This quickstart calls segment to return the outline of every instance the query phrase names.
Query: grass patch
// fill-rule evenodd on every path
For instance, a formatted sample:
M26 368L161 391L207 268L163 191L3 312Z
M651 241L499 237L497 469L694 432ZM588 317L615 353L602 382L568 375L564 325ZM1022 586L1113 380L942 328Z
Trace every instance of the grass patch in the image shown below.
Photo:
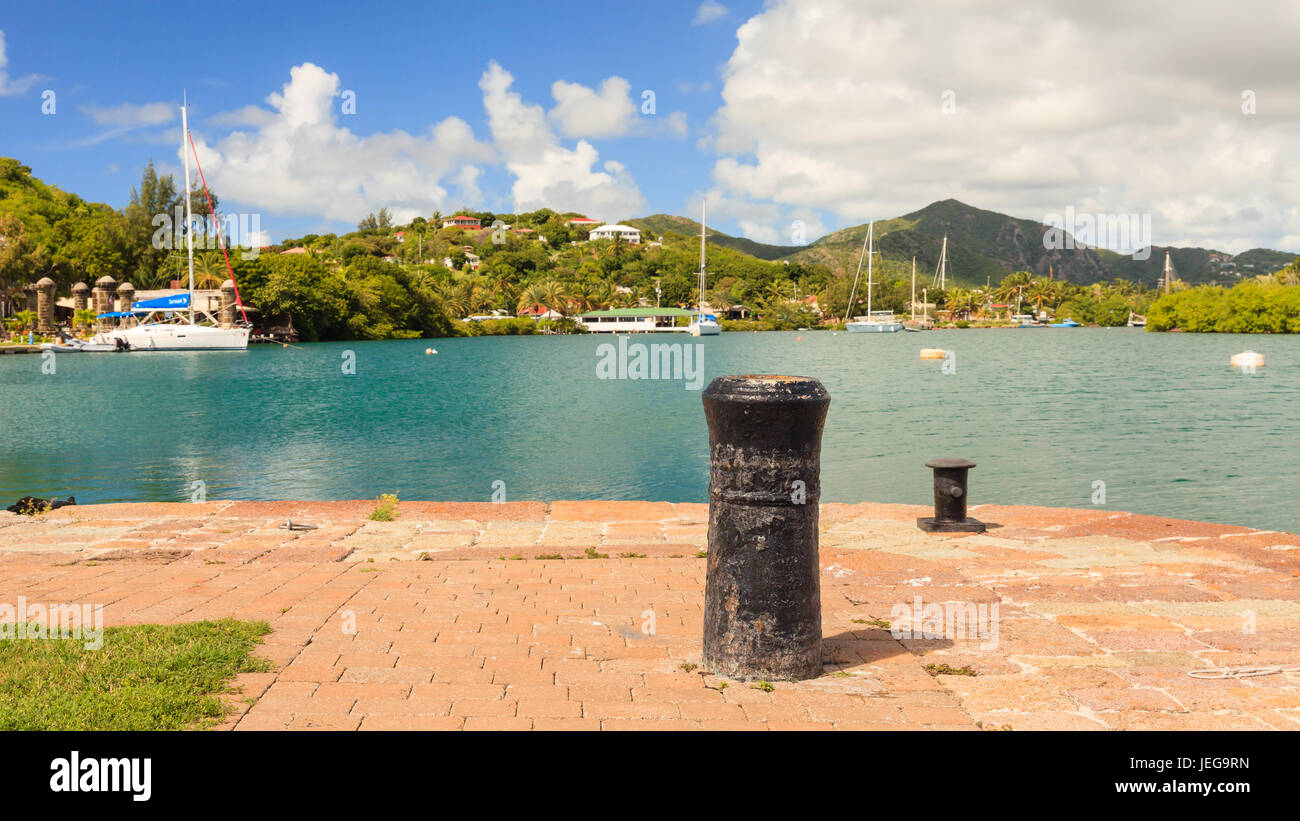
M535 559L540 560L564 560L564 555L557 553L544 553L535 555Z
M977 676L977 672L972 668L968 666L964 666L959 668L954 668L946 664L928 664L923 667L931 676L946 675L956 675L973 677Z
M218 695L231 692L229 682L236 674L271 670L270 661L252 655L252 650L271 629L266 622L243 622L231 619L172 625L146 625L105 628L102 649L86 650L84 639L0 639L0 730L126 730L130 731L204 729L218 722L229 709Z
M623 552L619 554L619 558L646 558L647 554L638 553L634 552Z
M397 507L399 501L397 494L382 494L377 500L376 508L369 515L369 519L373 521L392 521L398 516Z
M605 559L609 558L609 554L599 552L594 548L589 547L585 551L586 558L591 559Z
M850 620L856 624L863 624L887 630L891 628L891 622L880 618L866 619L855 619Z

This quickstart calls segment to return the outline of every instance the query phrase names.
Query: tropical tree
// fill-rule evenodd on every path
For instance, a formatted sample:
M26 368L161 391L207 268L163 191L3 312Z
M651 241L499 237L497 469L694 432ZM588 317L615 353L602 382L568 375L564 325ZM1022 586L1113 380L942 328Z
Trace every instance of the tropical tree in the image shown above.
M220 288L228 277L222 256L218 251L195 256L194 267L195 279L194 284L196 288Z
M90 309L79 309L74 312L72 323L73 329L84 328L88 329L93 327L96 321L97 315L95 311Z
M6 320L6 324L12 332L21 333L29 329L34 329L36 325L38 317L35 311L28 309L16 312Z
M947 308L952 312L954 317L961 317L968 318L982 307L984 300L982 294L975 291L963 289L953 289L948 292Z

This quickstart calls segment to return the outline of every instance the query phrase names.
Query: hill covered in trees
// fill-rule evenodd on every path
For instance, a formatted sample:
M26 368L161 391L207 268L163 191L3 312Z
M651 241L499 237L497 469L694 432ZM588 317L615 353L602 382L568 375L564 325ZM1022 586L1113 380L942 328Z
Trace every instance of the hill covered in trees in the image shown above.
M589 239L590 222L546 208L526 213L456 212L479 220L480 229L453 226L438 211L398 226L386 208L363 217L353 232L303 235L249 254L231 253L231 265L245 302L258 307L263 321L290 318L304 340L397 338L482 332L484 326L459 321L474 315L571 316L592 309L646 305L689 307L696 303L700 223L664 214L626 221L642 229L643 243ZM1164 259L1158 251L1140 267L1107 251L1046 251L1042 241L1043 225L947 201L875 225L878 250L873 308L910 311L911 258L916 256L920 283L928 284L945 233L949 237L950 277L947 292L930 291L931 308L943 308L954 321L984 321L1029 307L1100 324L1122 324L1131 312L1144 313L1156 296L1148 291ZM22 286L48 275L63 295L77 281L92 283L104 274L142 289L162 287L184 276L184 248L158 246L157 221L183 205L174 180L147 166L125 209L89 202L41 181L15 159L0 159L0 315L28 307ZM753 328L808 327L865 309L861 286L852 312L847 303L866 228L859 226L831 233L803 247L766 245L712 231L708 238L708 304L720 312L741 305L762 319ZM1183 288L1201 274L1223 276L1234 257L1195 249L1173 249ZM228 276L223 258L215 249L196 252L197 284L213 288ZM1236 256L1239 272L1248 263L1261 275L1292 260L1290 255L1260 249ZM511 332L577 329L568 319L539 324L530 319L500 326ZM214 216L203 232L221 230L223 213L209 214L201 191L191 205L197 217ZM200 248L217 247L204 235Z

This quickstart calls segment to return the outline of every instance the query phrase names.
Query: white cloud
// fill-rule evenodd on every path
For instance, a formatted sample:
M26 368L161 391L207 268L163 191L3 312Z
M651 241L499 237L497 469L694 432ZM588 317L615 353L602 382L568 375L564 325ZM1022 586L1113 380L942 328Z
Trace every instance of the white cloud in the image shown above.
M636 126L637 108L630 96L630 83L621 77L611 76L601 83L598 91L579 84L557 81L552 85L552 94L557 104L547 115L563 136L592 138L615 137L627 134Z
M245 126L251 126L260 127L270 125L275 121L277 114L255 105L248 105L231 112L220 112L208 118L207 122L213 125L234 127Z
M172 122L178 118L178 106L163 102L140 104L123 103L112 107L101 107L93 105L78 106L78 110L98 126L109 126L108 130L80 139L73 144L79 147L88 147L121 137L127 137L130 141L152 143L167 143L179 140L179 134L171 131L157 131L141 133L141 130Z
M0 96L14 96L25 92L41 79L39 75L31 74L22 77L10 78L7 72L8 61L7 57L4 31L0 29Z
M79 110L97 124L126 129L159 125L169 122L178 116L178 110L173 105L161 102L137 104L124 103L117 106L106 108L90 105L80 106Z
M697 9L692 25L703 25L718 20L727 15L729 9L714 0L705 0Z
M584 139L572 149L565 148L556 137L541 106L524 102L519 94L510 90L514 78L498 64L492 61L478 83L484 94L484 104L495 145L505 157L506 167L515 177L512 193L516 212L546 207L560 211L575 210L603 219L615 219L628 216L641 208L644 200L634 180L621 164L606 161L601 172L591 170L600 158L596 149Z
M208 180L224 200L237 202L279 215L308 215L351 222L383 206L391 209L398 220L478 199L476 165L496 161L493 149L475 138L468 124L456 116L445 118L420 135L397 131L360 136L339 124L339 77L313 64L305 63L291 69L289 83L266 99L273 110L250 107L214 119L250 124L252 129L236 131L209 144L196 134L194 139Z
M671 135L680 139L684 139L687 135L688 131L688 125L686 112L681 111L673 111L665 119L665 129Z
M738 43L724 70L723 106L716 115L714 180L733 204L741 200L833 214L841 224L899 215L949 196L982 207L1036 219L1073 205L1078 213L1152 213L1154 242L1211 246L1233 251L1292 242L1300 212L1300 177L1293 160L1300 155L1300 64L1293 59L1300 5L1260 0L1235 2L1229 27L1219 15L1202 14L1172 0L1142 4L1108 0L1085 7L1063 0L1027 4L1003 0L977 6L946 0L915 0L911 3L775 0L737 30ZM1242 93L1254 91L1258 114L1242 114ZM954 113L941 110L944 91L953 91Z

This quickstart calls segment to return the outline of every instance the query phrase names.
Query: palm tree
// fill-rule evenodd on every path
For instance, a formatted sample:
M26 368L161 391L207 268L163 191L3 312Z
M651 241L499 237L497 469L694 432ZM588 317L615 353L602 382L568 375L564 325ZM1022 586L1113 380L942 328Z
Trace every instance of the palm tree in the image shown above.
M226 278L226 272L224 262L220 254L214 252L195 256L195 274L194 287L199 288L220 288Z
M1061 298L1061 290L1057 282L1040 276L1035 278L1029 286L1025 296L1034 303L1036 312L1041 312L1045 304L1054 307L1060 304Z
M962 289L952 289L948 295L947 306L952 313L954 317L963 316L967 318L979 310L983 303L982 295L973 291Z
M96 322L97 316L95 310L85 309L79 309L74 312L72 323L74 331L78 328L92 328Z
M9 317L5 321L11 330L20 334L29 328L34 329L38 318L36 312L26 308L25 310L16 312Z

